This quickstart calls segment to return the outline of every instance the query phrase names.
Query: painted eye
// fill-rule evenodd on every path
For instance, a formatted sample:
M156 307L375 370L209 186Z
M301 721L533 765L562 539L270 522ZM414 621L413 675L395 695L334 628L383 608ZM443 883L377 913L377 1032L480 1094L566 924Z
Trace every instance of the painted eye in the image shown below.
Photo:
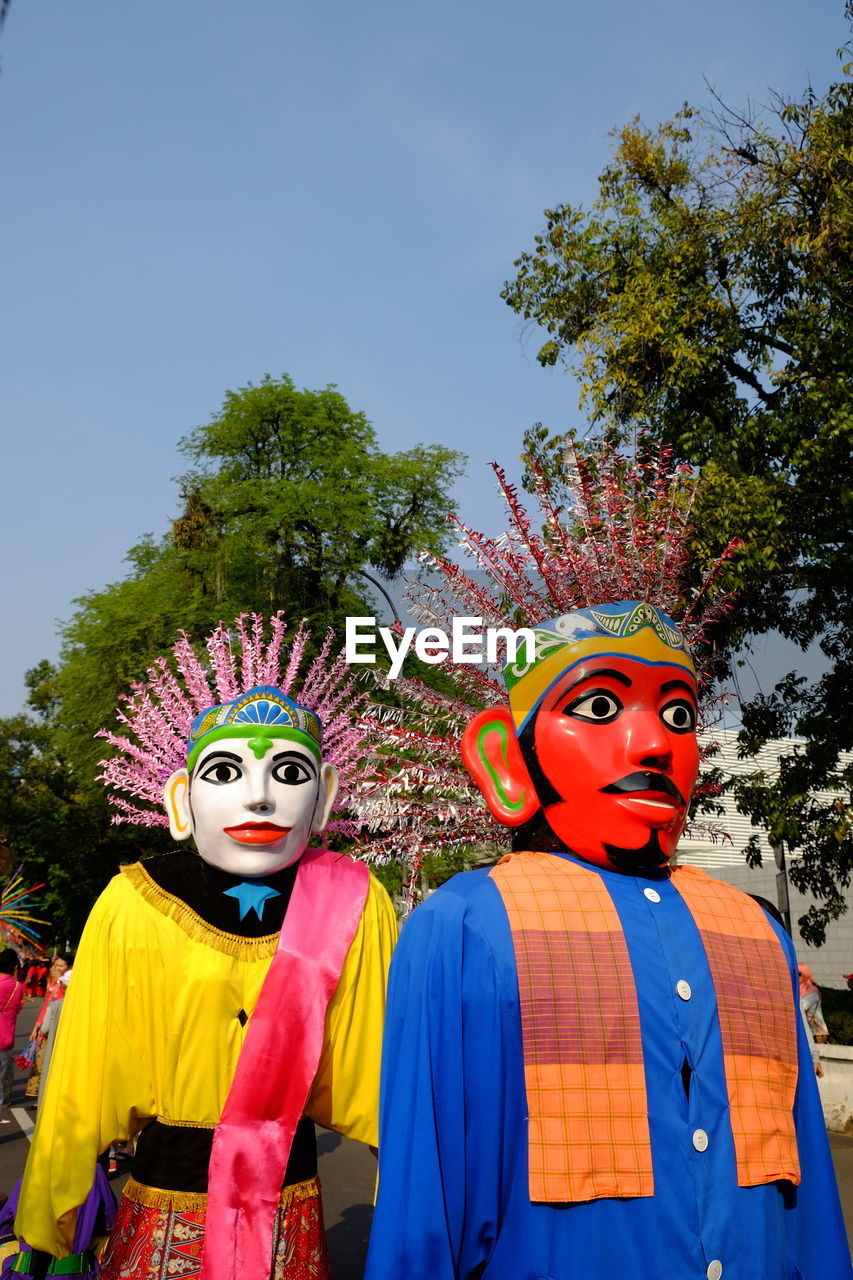
M272 771L272 777L277 781L289 785L298 785L313 780L313 775L304 762L293 759L283 760L276 764Z
M615 695L603 690L589 692L572 702L565 710L565 714L590 723L605 724L614 721L623 709L623 705Z
M660 710L660 717L664 724L672 731L679 734L686 734L694 731L696 726L696 710L689 701L679 699L668 703Z
M239 779L242 775L241 769L235 764L222 760L212 762L200 775L201 779L214 785L226 785Z

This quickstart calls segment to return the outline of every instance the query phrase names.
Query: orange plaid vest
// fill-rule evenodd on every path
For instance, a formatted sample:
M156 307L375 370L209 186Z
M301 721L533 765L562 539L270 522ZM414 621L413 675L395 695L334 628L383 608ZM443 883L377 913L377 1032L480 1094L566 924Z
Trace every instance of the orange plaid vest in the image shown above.
M509 855L490 872L508 913L518 974L529 1127L529 1194L533 1202L567 1203L610 1197L637 1197L654 1195L643 1054L636 988L620 917L602 879L595 870L547 853L525 852ZM746 895L696 869L674 868L672 882L690 911L702 940L716 991L739 1185L756 1185L784 1178L798 1185L800 1174L792 1111L797 1079L796 1013L785 954L762 909Z

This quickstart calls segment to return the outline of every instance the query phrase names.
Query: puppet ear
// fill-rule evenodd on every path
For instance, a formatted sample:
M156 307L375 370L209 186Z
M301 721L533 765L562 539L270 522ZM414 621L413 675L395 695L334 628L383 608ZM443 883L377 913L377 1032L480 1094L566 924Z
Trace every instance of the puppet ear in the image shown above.
M337 769L329 763L324 763L321 768L320 775L320 782L312 827L313 831L319 833L324 829L328 822L339 787L339 774Z
M461 748L463 761L482 792L493 815L500 821L511 826L520 826L531 818L541 807L522 755L509 709L504 706L483 710L471 721L463 735Z
M192 819L189 800L188 775L186 769L179 769L168 778L164 787L163 799L169 821L170 832L174 840L181 841L188 839L192 833Z

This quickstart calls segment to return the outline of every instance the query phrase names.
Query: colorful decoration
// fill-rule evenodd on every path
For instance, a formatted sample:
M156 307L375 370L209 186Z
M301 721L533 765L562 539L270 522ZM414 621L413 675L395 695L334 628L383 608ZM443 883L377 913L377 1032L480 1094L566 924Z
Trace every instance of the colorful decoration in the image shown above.
M0 931L13 947L41 954L44 949L39 940L40 934L33 926L38 924L45 925L50 922L29 913L34 908L40 908L42 904L32 900L32 896L45 886L44 882L33 886L26 886L22 874L23 864L21 864L0 891Z
M37 1056L40 1046L38 1039L34 1037L28 1041L21 1053L17 1054L14 1059L15 1064L21 1071L31 1071L35 1065Z

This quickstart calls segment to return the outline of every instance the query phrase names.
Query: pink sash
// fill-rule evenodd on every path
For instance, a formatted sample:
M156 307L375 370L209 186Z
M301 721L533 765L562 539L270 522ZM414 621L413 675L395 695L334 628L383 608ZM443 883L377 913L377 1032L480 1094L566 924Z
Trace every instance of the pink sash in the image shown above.
M220 1121L215 1130L210 1163L205 1238L200 1280L265 1280L270 1275L275 1217L296 1126L302 1114L323 1048L326 1013L364 909L370 882L366 865L327 850L308 849L302 856L276 953L262 987Z

